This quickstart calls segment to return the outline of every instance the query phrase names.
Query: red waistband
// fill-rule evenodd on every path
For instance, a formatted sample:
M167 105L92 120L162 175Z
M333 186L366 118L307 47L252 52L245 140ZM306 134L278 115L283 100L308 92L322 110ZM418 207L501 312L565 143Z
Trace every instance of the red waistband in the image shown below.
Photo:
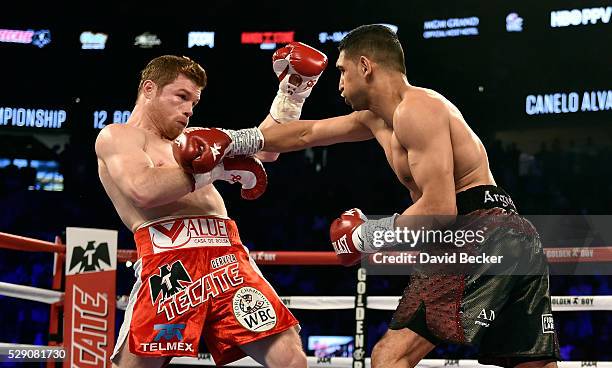
M222 247L236 245L242 245L236 224L234 220L212 216L183 216L163 218L141 225L134 234L135 241L139 258L147 255L182 249L198 247Z

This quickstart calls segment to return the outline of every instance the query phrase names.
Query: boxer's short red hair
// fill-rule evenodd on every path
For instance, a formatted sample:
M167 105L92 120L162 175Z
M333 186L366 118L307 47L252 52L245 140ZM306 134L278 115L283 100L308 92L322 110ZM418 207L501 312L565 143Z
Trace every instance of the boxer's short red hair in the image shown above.
M195 83L199 88L205 88L207 81L207 76L205 70L196 62L185 56L165 55L152 59L142 71L138 91L139 94L143 85L146 80L151 80L157 85L160 90L166 85L172 83L180 74L184 75Z

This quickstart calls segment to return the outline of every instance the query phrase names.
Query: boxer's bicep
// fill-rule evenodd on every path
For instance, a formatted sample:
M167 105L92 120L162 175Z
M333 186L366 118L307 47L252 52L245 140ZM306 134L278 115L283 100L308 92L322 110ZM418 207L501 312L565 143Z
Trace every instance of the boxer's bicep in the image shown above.
M331 118L313 121L309 139L309 146L325 146L338 143L364 141L374 137L372 132L363 120L362 114L355 112L350 114Z
M144 137L140 132L136 132L126 129L108 129L110 126L101 132L96 141L96 153L99 159L103 164L106 171L114 183L124 194L129 195L138 189L140 179L144 180L146 175L146 170L154 167L154 163L144 150Z
M417 202L424 212L434 214L453 214L456 210L453 155L451 142L449 121L443 109L428 105L412 107L410 111L400 112L394 125L394 132L401 145L406 148L408 163L413 181L422 194Z

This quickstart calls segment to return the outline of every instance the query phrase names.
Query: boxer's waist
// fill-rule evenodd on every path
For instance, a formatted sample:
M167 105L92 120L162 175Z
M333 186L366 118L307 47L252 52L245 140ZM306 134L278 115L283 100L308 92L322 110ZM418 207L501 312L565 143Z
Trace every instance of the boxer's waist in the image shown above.
M174 217L166 217L147 222L139 226L134 236L139 258L147 255L176 250L199 247L228 247L234 245L241 245L240 239L236 223L231 219L212 216L178 216Z
M456 203L459 215L464 215L480 209L502 208L503 209L518 212L510 195L501 188L493 185L481 185L456 193Z

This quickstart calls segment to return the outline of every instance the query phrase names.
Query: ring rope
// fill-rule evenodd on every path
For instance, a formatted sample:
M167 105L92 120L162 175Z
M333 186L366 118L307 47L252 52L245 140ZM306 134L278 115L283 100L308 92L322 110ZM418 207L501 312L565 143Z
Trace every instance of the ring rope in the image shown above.
M0 248L4 248L16 250L26 251L66 253L66 249L64 245L58 242L54 243L20 236L6 233L0 232Z
M258 264L265 265L340 265L334 252L286 251L253 251L249 254ZM602 246L600 247L546 247L544 251L550 263L595 262L612 262L612 246ZM55 243L0 232L0 248L27 251L37 251L65 253L67 248L56 239ZM137 261L137 251L127 249L118 249L117 258L119 262L133 261Z
M63 346L57 346L35 345L26 344L6 343L0 342L0 355L8 355L9 350L25 350L30 349L51 350L63 350Z
M331 310L354 309L355 296L286 296L280 298L286 306L292 309L317 310ZM607 311L612 310L612 296L605 295L601 296L551 296L552 311ZM63 300L64 293L62 292L15 284L0 282L0 295L52 304ZM367 308L375 310L396 310L400 296L367 296ZM117 304L118 309L125 310L127 303L127 296L119 296Z
M63 300L64 294L63 292L22 285L0 282L0 295L8 296L10 297L35 301L48 304L52 304Z

